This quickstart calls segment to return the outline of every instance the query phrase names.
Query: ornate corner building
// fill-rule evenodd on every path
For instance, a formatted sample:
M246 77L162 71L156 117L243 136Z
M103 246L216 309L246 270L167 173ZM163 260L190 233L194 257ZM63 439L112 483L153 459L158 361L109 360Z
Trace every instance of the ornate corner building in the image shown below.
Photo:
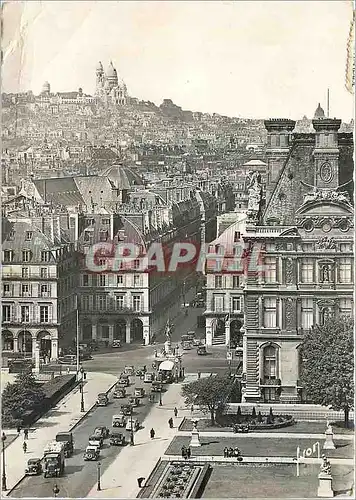
M243 380L243 400L247 402L304 402L306 397L299 380L303 362L299 350L304 332L316 324L322 324L326 316L331 313L340 316L353 314L353 273L354 208L351 203L353 188L353 139L351 133L338 133L342 120L326 118L319 105L313 121L314 133L293 133L295 122L282 119L266 120L265 125L268 133L266 154L268 179L265 206L258 212L254 198L243 238L247 246L260 245L262 253L263 270L249 272L246 278L244 291Z

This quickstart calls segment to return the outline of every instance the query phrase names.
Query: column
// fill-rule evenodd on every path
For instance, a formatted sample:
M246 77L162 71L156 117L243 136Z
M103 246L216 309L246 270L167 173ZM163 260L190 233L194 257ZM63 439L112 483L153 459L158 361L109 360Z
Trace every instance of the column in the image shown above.
M206 318L206 345L211 347L213 338L212 325L212 318Z
M35 338L33 342L35 361L35 372L38 373L39 373L40 369L40 341L37 341Z
M92 340L97 340L97 325L98 324L94 323L92 325Z
M15 352L19 352L18 337L19 336L14 336L13 339L13 351Z
M113 341L114 337L114 326L113 324L109 324L108 326L109 330L109 344L111 345Z
M59 359L58 358L58 338L51 338L51 361Z
M131 335L130 320L127 319L126 322L126 343L131 343Z
M231 321L230 320L226 320L225 323L225 345L230 346L230 325Z
M141 318L143 325L143 337L144 345L149 345L150 341L150 332L149 317L143 317Z

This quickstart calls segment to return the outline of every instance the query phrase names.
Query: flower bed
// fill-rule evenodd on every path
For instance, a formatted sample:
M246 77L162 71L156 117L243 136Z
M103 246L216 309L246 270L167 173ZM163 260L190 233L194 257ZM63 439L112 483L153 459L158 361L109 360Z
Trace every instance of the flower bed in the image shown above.
M268 415L262 415L259 411L258 415L254 410L251 414L242 414L240 410L235 414L221 414L217 416L217 422L220 427L248 426L248 430L252 431L257 430L263 430L283 428L284 427L294 425L295 421L291 415L280 414L274 415L271 410Z

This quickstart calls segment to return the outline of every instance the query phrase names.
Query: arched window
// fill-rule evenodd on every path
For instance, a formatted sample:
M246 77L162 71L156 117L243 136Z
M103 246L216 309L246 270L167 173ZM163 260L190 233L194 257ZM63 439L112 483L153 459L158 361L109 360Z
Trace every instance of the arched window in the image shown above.
M264 348L263 353L263 378L266 380L276 380L278 377L278 350L274 345L269 345Z

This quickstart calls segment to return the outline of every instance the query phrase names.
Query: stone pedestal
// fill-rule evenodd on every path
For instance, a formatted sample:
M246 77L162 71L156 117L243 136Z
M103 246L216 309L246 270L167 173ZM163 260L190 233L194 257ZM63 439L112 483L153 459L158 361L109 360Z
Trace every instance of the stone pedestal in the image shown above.
M335 495L332 489L332 476L329 474L322 472L320 472L318 476L319 481L319 485L317 495L319 497L327 498L331 498Z
M172 351L171 342L172 341L168 340L164 343L164 350L166 355L168 355L172 354Z
M200 447L201 445L199 438L199 433L197 429L195 427L192 432L191 442L190 443L190 447Z
M333 441L333 431L330 425L325 432L325 442L323 446L323 449L335 449L336 447Z

